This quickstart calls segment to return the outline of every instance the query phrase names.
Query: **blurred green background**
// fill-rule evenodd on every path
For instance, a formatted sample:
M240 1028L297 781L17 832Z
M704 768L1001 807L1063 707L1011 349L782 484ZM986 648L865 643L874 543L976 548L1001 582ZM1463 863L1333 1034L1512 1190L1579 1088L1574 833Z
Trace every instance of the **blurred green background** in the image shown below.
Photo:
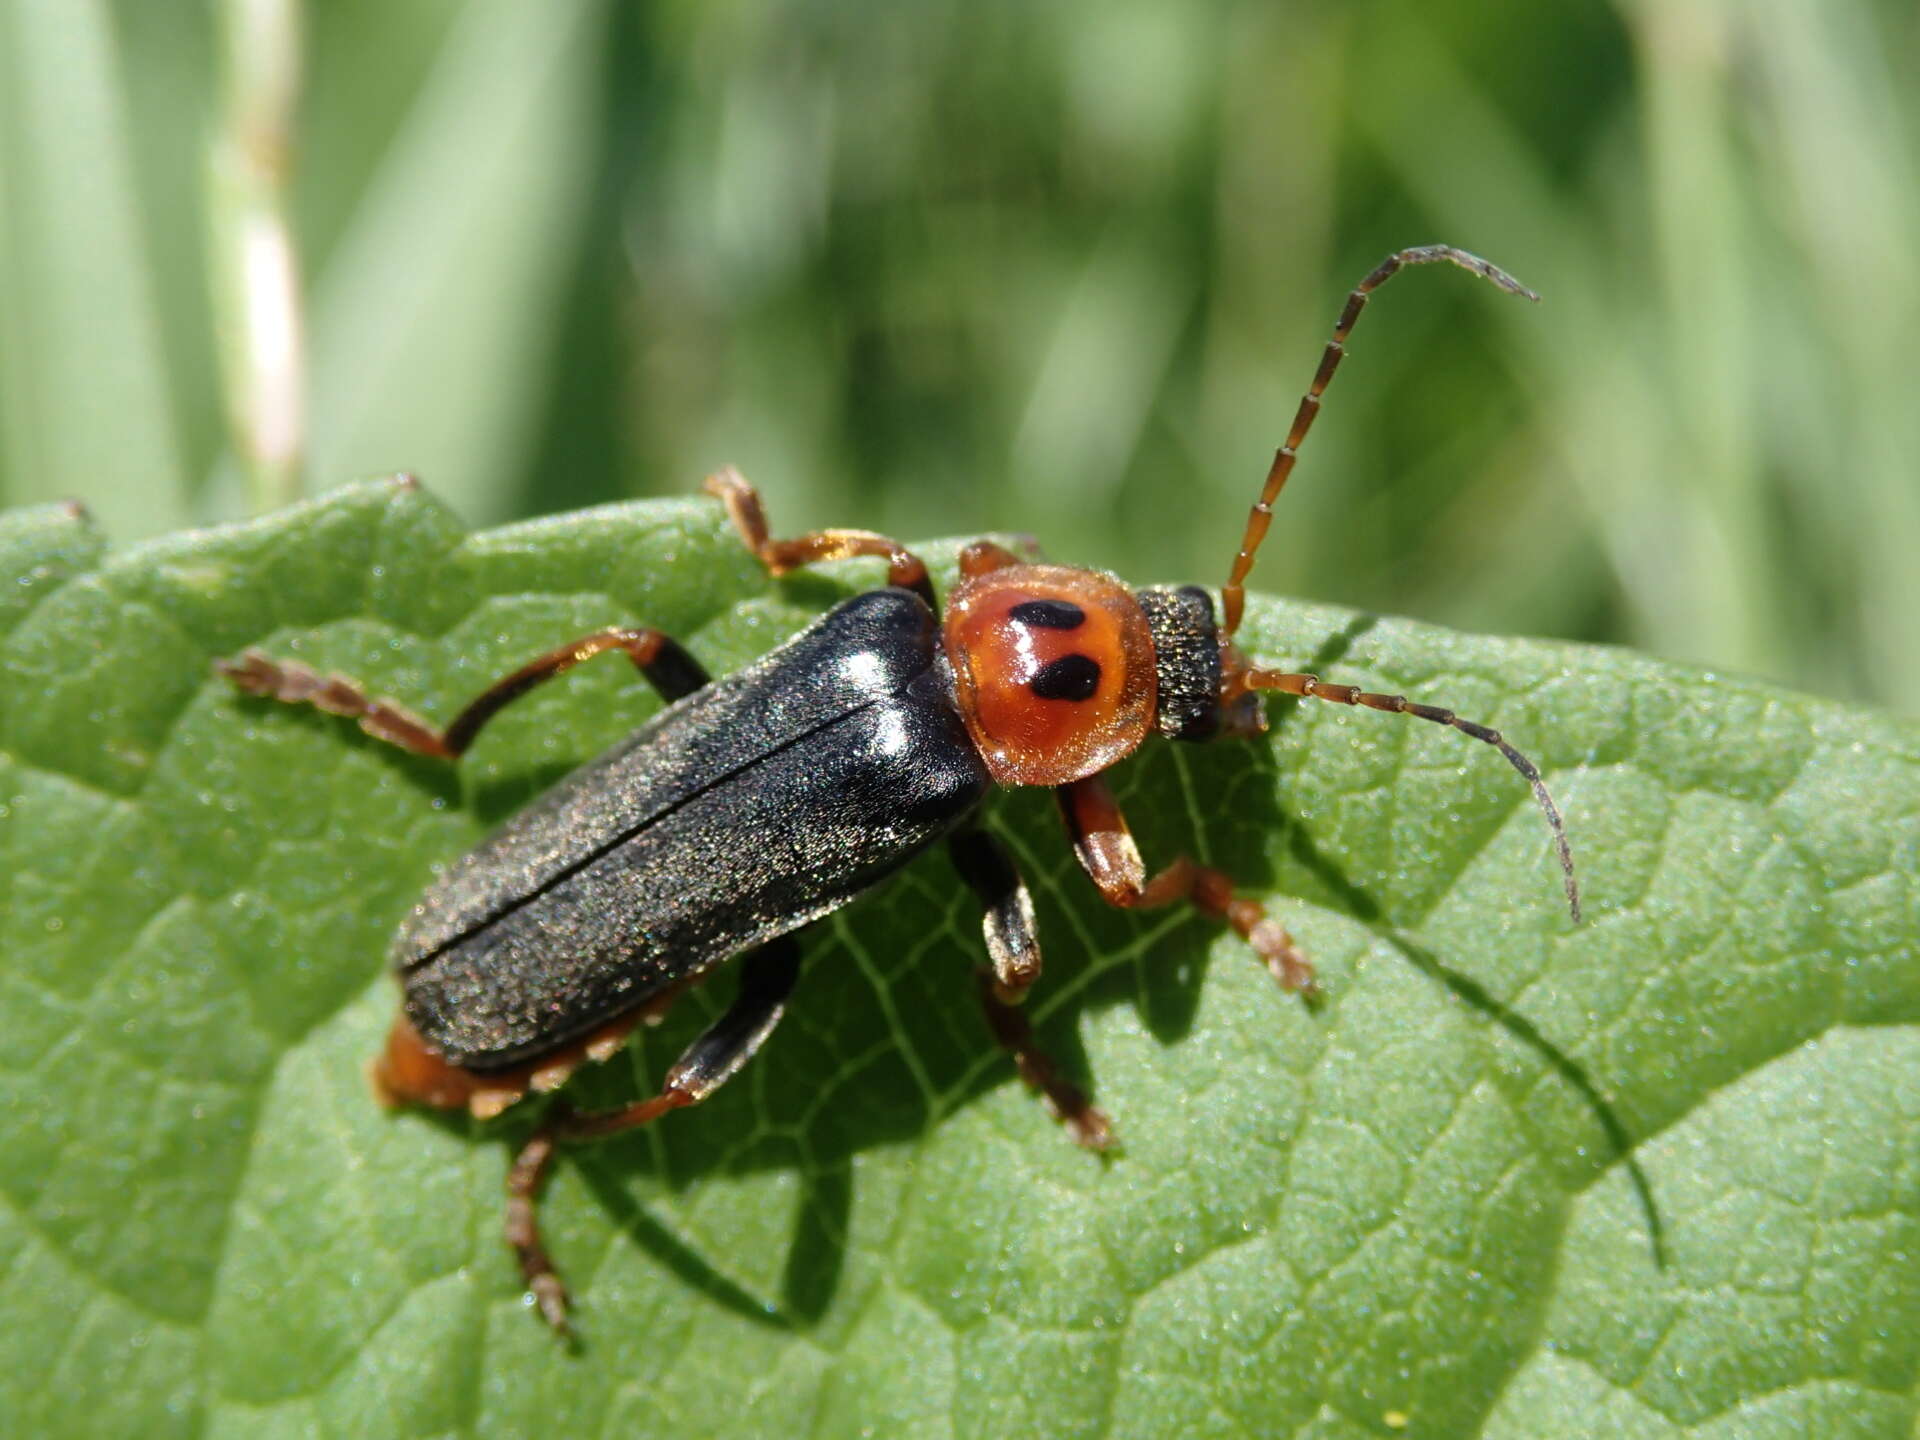
M1370 312L1283 506L1255 585L1479 629L1607 640L1920 712L1920 10L1891 0L1623 0L1618 5L1434 0L1272 4L1151 0L619 5L592 0L0 1L0 500L83 497L118 541L221 519L371 472L414 469L476 525L631 495L688 493L717 464L735 462L763 487L779 531L854 523L910 536L1030 530L1057 556L1148 579L1222 579L1244 514L1348 286L1392 248L1444 239L1499 261L1547 296L1532 308L1452 271L1400 278Z

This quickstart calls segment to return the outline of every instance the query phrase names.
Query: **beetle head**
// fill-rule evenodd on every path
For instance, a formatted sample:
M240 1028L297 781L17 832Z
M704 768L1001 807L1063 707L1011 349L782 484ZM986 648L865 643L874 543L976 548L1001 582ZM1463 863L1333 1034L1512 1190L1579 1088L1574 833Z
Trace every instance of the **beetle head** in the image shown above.
M1245 661L1231 644L1223 644L1210 594L1201 587L1189 585L1144 588L1133 593L1148 622L1154 648L1158 698L1157 729L1168 738L1191 741L1259 734L1265 729L1264 714L1257 697L1233 685L1234 699L1225 700L1233 674L1245 669Z

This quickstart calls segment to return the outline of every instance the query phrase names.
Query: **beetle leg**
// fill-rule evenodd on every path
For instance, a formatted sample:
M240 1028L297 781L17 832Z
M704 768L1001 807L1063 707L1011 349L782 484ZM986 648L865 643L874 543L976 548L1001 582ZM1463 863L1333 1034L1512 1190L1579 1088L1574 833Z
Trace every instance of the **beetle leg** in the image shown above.
M1038 1047L1026 1018L1017 1007L1042 971L1031 896L1002 843L977 826L954 834L947 843L956 868L983 904L983 930L993 969L978 971L981 1003L989 1026L998 1044L1010 1054L1023 1080L1041 1094L1077 1143L1095 1150L1107 1148L1114 1138L1107 1118L1078 1087L1062 1075L1056 1062Z
M1041 973L1042 957L1036 934L1033 906L1028 889L1002 844L986 831L975 826L950 836L947 847L955 868L983 904L983 933L993 968L992 977L997 998L1008 1004L1018 1004Z
M546 1320L560 1333L567 1333L567 1292L541 1240L537 1220L537 1195L553 1160L557 1143L600 1138L644 1125L665 1114L703 1100L745 1065L779 1022L800 970L800 948L794 937L784 935L743 958L740 990L731 1007L690 1045L668 1071L659 1094L634 1104L604 1112L576 1113L557 1106L520 1151L508 1173L505 1238L516 1254L528 1287Z
M728 467L706 478L703 489L721 500L733 525L747 547L776 579L797 568L817 562L863 556L877 556L889 561L887 583L913 591L938 611L926 563L899 542L874 532L854 529L831 529L809 532L788 540L771 539L763 505L756 490L736 469Z
M1060 1120L1075 1143L1092 1150L1107 1150L1115 1141L1107 1114L1092 1104L1086 1094L1061 1073L1056 1062L1038 1047L1023 1010L1001 998L1000 987L993 972L983 969L978 972L980 999L990 1028L997 1043L1010 1054L1022 1079L1043 1097L1052 1113Z
M506 1240L516 1254L528 1289L549 1325L562 1336L569 1334L567 1292L539 1236L537 1220L537 1199L555 1154L556 1142L552 1121L543 1123L520 1151L509 1170L507 1180L508 1194L504 1230Z
M1149 879L1126 820L1104 779L1098 774L1055 789L1077 859L1108 902L1124 908L1152 908L1186 900L1210 916L1226 920L1253 948L1282 987L1312 997L1316 992L1313 969L1293 939L1254 899L1235 895L1231 877L1182 855Z
M968 543L959 553L957 567L962 578L969 579L998 570L1027 563L1020 556L991 540L982 539Z
M442 731L392 701L368 696L358 684L337 675L323 675L296 661L273 659L254 648L214 666L244 693L294 704L308 703L326 712L355 719L368 734L415 754L451 760L459 758L494 714L531 689L608 650L622 649L655 689L670 703L707 685L709 678L702 666L672 638L655 629L610 627L551 650L492 685L472 702Z

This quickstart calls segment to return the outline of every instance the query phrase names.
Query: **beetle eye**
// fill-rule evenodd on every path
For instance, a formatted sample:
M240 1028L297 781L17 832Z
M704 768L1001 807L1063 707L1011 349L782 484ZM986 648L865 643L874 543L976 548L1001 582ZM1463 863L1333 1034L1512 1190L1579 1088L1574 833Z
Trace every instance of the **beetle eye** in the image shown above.
M1071 653L1047 663L1031 681L1029 687L1033 694L1042 699L1078 702L1091 698L1099 687L1102 671L1098 662L1085 654Z

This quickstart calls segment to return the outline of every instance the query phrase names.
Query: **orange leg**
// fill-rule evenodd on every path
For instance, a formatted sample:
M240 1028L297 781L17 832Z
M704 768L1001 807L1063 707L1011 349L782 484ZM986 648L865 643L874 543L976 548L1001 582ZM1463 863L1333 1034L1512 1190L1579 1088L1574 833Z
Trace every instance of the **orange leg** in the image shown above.
M1010 1054L1022 1079L1045 1099L1051 1112L1064 1125L1074 1142L1090 1150L1105 1150L1115 1142L1107 1115L1092 1104L1086 1094L1062 1074L1058 1066L1035 1042L1029 1022L1019 1008L1003 999L992 971L982 970L978 973L980 1000L996 1042Z
M568 1294L540 1237L537 1216L538 1194L555 1157L557 1144L603 1138L650 1123L668 1112L698 1103L714 1092L748 1062L777 1026L799 973L801 951L793 936L782 936L742 958L740 990L728 1010L689 1045L668 1072L657 1096L606 1112L577 1113L558 1105L520 1151L508 1173L504 1234L544 1317L557 1332L568 1333Z
M1231 877L1181 856L1150 878L1120 808L1103 778L1097 775L1057 788L1056 792L1077 860L1108 902L1124 908L1154 908L1186 900L1211 917L1223 919L1250 945L1282 987L1312 999L1317 992L1312 966L1287 931L1267 916L1260 902L1235 894Z
M1001 569L1027 563L1020 556L991 540L981 539L970 543L961 550L958 559L958 568L962 579L969 579Z
M461 757L487 722L512 700L598 654L615 649L622 650L663 697L671 702L707 685L707 673L679 644L660 631L647 628L607 628L554 649L497 682L475 699L442 732L393 701L368 696L363 687L341 676L323 675L296 661L276 660L253 648L214 667L244 693L294 704L309 704L329 713L354 719L371 736L418 755L451 760Z
M764 508L756 490L737 470L728 467L705 479L704 490L722 501L734 526L749 550L762 562L773 577L780 577L799 567L823 561L864 556L881 557L888 561L887 583L916 592L934 609L937 605L925 562L897 541L873 532L854 529L823 529L785 540L771 538Z
M984 829L972 828L957 832L948 842L951 859L983 905L983 933L993 968L978 971L979 995L987 1023L997 1043L1009 1054L1023 1080L1041 1095L1076 1143L1096 1151L1111 1146L1113 1138L1108 1119L1037 1044L1028 1021L1018 1007L1041 974L1042 962L1029 891L1003 846Z

